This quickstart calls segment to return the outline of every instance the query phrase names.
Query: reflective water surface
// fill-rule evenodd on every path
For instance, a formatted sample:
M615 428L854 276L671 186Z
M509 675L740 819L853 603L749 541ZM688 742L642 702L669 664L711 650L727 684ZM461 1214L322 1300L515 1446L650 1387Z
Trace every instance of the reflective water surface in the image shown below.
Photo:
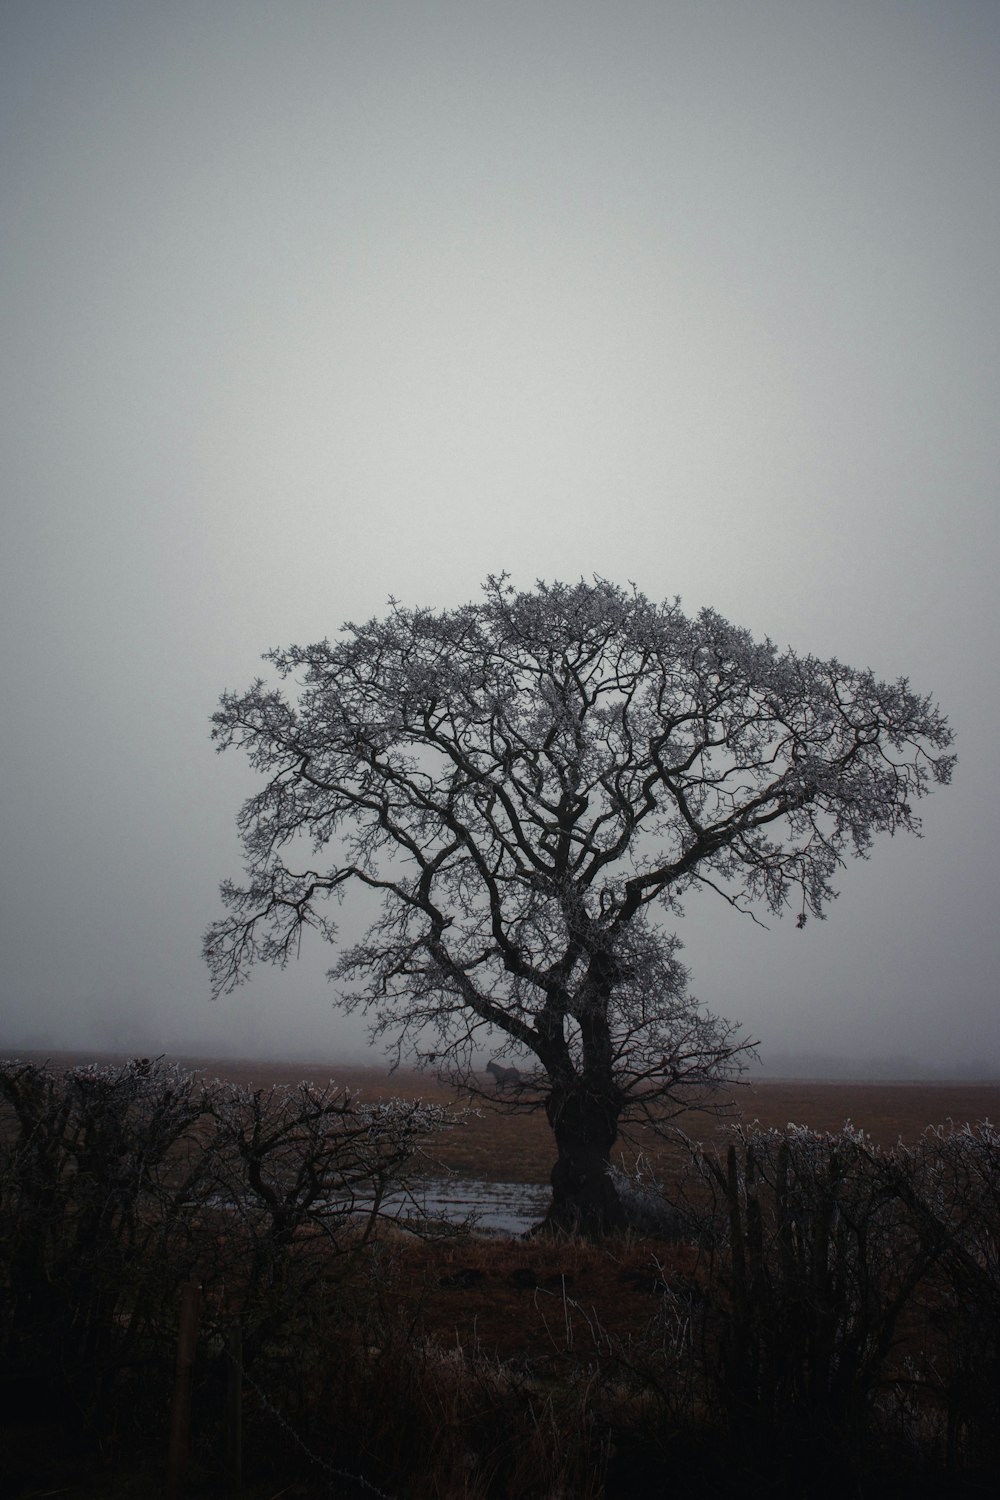
M490 1233L523 1234L543 1218L551 1199L551 1189L547 1186L516 1183L489 1182L457 1178L419 1179L413 1183L412 1202L401 1198L396 1199L401 1217L407 1217L409 1212L422 1211L430 1217L458 1222L474 1214L477 1228Z

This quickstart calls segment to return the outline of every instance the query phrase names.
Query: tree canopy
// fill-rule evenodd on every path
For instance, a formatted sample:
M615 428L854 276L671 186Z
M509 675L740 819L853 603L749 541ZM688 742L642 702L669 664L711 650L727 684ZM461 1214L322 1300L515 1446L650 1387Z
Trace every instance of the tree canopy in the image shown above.
M690 620L676 601L660 604L601 579L517 591L504 575L487 580L482 601L444 612L392 604L387 617L345 627L339 640L267 653L280 678L297 682L293 697L259 679L244 693L225 693L213 721L218 748L240 747L266 781L238 815L247 861L246 882L221 887L228 913L207 933L205 949L217 993L235 987L258 961L286 964L307 927L337 941L327 900L358 884L381 894L381 911L363 938L340 953L331 974L345 1007L369 1010L375 1032L467 1083L485 1038L534 1059L519 1099L543 1103L557 1138L553 1222L605 1228L619 1217L605 1167L619 1129L632 1118L661 1123L692 1097L724 1081L745 1045L732 1025L705 1013L688 993L677 940L657 920L678 915L686 892L709 885L736 908L821 916L848 855L865 856L878 832L919 831L915 803L952 773L951 731L936 705L898 682L755 640L708 609Z

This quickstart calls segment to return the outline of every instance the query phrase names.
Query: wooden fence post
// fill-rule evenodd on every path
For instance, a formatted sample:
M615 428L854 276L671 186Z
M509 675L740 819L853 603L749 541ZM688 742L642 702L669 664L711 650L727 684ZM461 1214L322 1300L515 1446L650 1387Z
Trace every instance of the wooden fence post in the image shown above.
M181 1289L181 1303L167 1470L167 1492L170 1500L179 1500L187 1473L189 1450L191 1394L200 1314L200 1286L196 1283L186 1283Z
M231 1481L238 1491L242 1485L242 1325L238 1316L229 1329L226 1342L227 1360L226 1389L228 1469Z

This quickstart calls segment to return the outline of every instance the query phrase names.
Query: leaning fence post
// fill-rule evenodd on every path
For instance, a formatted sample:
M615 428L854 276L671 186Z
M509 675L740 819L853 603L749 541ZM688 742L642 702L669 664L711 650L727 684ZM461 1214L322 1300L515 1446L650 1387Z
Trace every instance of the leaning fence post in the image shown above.
M196 1283L186 1283L182 1288L175 1377L168 1456L167 1489L169 1500L179 1500L187 1472L189 1449L191 1394L200 1310L200 1286Z
M227 1434L227 1452L229 1475L233 1485L238 1490L242 1484L242 1327L240 1319L236 1318L227 1333L226 1348L228 1357L226 1378Z

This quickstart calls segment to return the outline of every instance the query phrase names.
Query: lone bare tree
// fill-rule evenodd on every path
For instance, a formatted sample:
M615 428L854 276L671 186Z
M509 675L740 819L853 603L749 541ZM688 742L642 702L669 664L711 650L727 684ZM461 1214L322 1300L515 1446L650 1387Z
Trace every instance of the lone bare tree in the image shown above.
M357 884L381 893L381 914L330 971L345 1009L368 1009L374 1031L458 1081L471 1082L477 1049L499 1033L502 1051L534 1059L510 1101L543 1104L557 1143L550 1224L595 1233L621 1224L623 1211L606 1168L620 1129L637 1120L658 1124L732 1075L747 1044L730 1023L704 1013L688 994L677 940L654 923L654 912L678 914L685 891L709 885L738 909L821 914L846 854L865 855L877 831L919 830L913 803L952 772L951 731L937 707L899 682L760 643L708 610L689 620L676 602L659 605L601 579L519 592L502 576L488 579L482 602L439 613L392 603L388 617L345 627L340 640L267 653L282 678L300 678L293 701L259 679L244 694L225 693L213 721L219 749L240 746L267 782L242 808L238 823L247 855L247 884L221 886L228 913L205 937L216 994L235 987L258 959L285 965L308 926L336 939L322 900Z

